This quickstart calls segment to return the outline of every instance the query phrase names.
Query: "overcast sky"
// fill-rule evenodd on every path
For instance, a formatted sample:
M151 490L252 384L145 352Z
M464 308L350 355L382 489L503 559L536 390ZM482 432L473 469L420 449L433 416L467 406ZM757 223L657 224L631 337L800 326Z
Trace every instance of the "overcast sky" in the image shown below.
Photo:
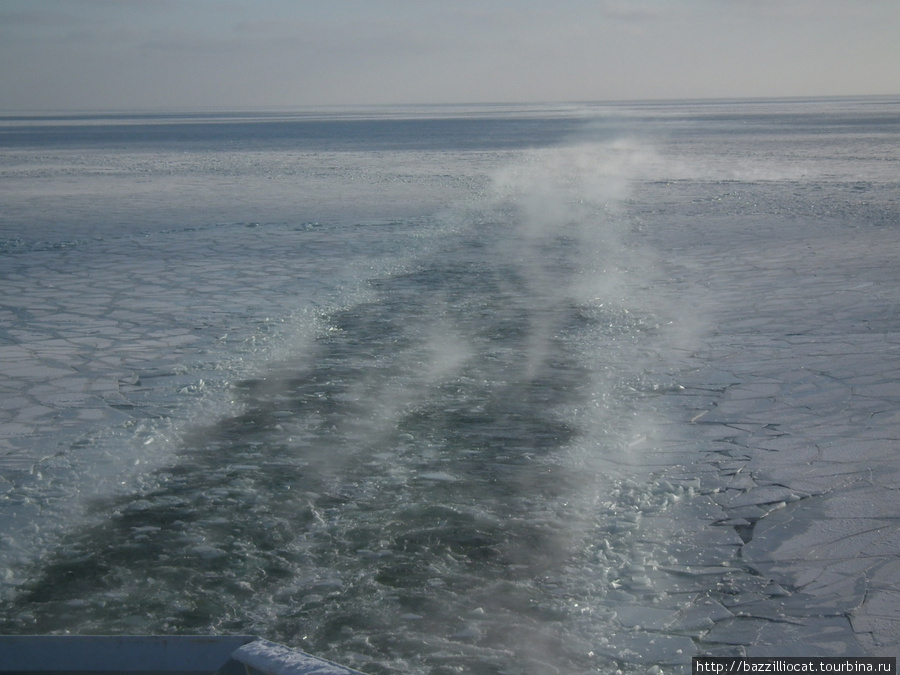
M101 110L260 108L355 104L599 101L633 99L900 94L900 0L0 0L0 110Z

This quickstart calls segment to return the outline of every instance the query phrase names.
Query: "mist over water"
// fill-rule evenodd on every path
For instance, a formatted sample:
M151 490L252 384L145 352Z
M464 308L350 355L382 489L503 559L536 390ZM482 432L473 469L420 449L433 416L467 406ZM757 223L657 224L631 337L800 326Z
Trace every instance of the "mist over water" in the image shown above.
M262 360L233 369L231 413L181 425L160 468L137 474L129 489L91 496L84 524L65 536L31 573L4 613L3 630L19 632L252 632L377 672L546 672L593 665L592 642L610 609L601 604L629 551L629 533L638 522L634 489L619 459L636 437L628 400L641 378L641 354L657 336L659 319L642 312L631 296L641 264L624 243L630 224L622 206L640 148L621 142L584 142L520 153L490 173L482 190L427 219L363 228L378 233L383 254L351 263L350 281L317 298L304 298ZM336 249L355 234L333 228Z

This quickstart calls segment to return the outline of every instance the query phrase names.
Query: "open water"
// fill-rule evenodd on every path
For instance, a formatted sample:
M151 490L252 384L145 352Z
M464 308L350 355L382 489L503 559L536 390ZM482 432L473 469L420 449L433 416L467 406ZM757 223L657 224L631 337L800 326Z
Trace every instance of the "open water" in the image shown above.
M706 322L698 273L679 268L677 249L759 223L838 221L865 227L895 226L899 106L893 98L590 105L316 110L298 113L6 116L0 126L0 633L254 633L375 673L548 673L685 668L717 610L653 628L653 605L670 617L685 597L656 586L653 571L679 563L668 538L683 516L665 517L702 490L688 456L645 459L647 441L668 423L653 400L680 390L676 363ZM697 234L693 243L667 239L668 226L688 222Z

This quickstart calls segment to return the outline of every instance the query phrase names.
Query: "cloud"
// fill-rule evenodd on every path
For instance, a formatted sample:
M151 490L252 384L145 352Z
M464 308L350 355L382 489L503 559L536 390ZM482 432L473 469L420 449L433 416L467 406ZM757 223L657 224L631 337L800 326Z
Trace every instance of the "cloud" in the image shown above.
M604 17L612 19L634 21L658 20L671 13L675 8L673 4L649 0L635 0L631 1L621 0L603 0L599 4L599 8Z
M737 11L746 16L768 20L811 21L827 21L847 12L854 12L864 8L867 3L871 5L885 2L885 0L716 0L728 11Z

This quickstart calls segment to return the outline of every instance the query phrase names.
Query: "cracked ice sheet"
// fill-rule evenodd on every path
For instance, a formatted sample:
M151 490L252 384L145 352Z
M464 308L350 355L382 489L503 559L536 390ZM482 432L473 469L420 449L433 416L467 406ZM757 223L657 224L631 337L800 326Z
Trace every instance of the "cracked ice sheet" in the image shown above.
M298 234L286 227L269 229L224 225L182 232L160 232L148 237L112 236L59 247L42 247L6 255L0 278L5 294L0 300L0 313L9 319L0 324L0 474L10 474L39 462L103 428L132 419L161 419L200 381L222 379L229 361L245 357L269 329L266 315L284 316L283 290L298 282L296 273L302 254L296 247ZM269 269L256 271L249 263L258 250L270 245L273 237L281 239L284 260L272 260ZM159 395L152 406L148 388L140 383L152 373L164 375L152 383ZM223 236L223 230L230 228L232 237Z
M305 233L287 226L250 228L239 224L135 236L109 236L58 247L42 246L5 255L0 280L4 293L0 299L0 444L0 521L3 525L0 569L10 569L9 558L23 560L32 539L24 530L37 527L46 538L59 528L55 514L77 510L82 498L118 489L137 473L148 471L170 457L179 424L230 405L227 384L263 356L272 334L303 327L292 324L288 312L302 310L296 298L303 291L304 275L298 272L312 257L319 266L330 264L320 250L306 251L299 243ZM259 271L253 268L263 258L271 265ZM3 585L15 585L15 579L4 578ZM44 504L37 514L32 504Z
M683 269L702 270L696 281L708 303L705 321L716 328L697 335L697 367L685 369L682 393L667 394L670 416L682 425L670 438L694 447L697 468L703 467L703 489L726 514L708 527L740 527L747 542L735 548L735 571L710 591L735 617L715 620L715 626L700 638L701 653L733 653L736 648L749 655L895 655L900 641L900 533L897 442L900 437L900 318L896 311L900 280L894 257L900 243L897 229L849 229L843 224L799 220L774 237L762 237L751 226L739 231L726 222L717 232L722 242L696 241L696 230L688 227L661 232L668 247L676 240ZM671 547L693 555L692 535Z

